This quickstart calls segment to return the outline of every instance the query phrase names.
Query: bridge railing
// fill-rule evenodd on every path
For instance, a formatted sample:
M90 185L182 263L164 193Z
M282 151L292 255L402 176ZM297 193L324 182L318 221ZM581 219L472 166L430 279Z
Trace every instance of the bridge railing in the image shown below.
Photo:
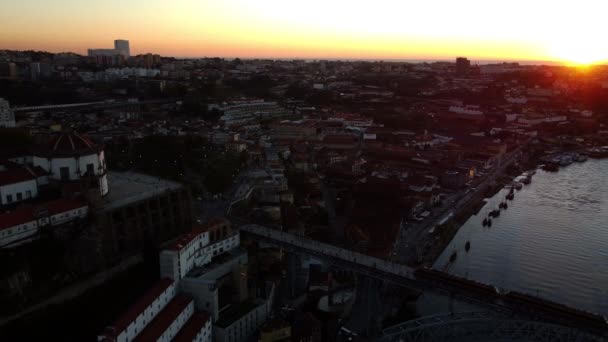
M256 225L245 225L240 227L241 230L266 238L288 244L323 255L334 258L337 258L350 263L354 263L360 265L373 269L405 278L413 278L414 269L400 264L348 250L339 247L309 239L292 234Z

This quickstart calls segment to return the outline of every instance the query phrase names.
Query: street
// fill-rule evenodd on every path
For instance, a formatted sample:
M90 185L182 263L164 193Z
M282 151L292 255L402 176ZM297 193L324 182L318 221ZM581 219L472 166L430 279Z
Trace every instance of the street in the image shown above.
M442 247L437 245L442 239L435 239L433 234L428 233L432 228L437 226L445 216L452 212L456 214L461 210L469 206L471 201L487 191L488 187L495 182L497 178L503 174L507 167L513 163L519 154L521 148L517 148L509 154L501 164L490 173L480 182L468 192L460 191L453 194L444 200L441 207L433 209L432 214L421 222L408 222L401 225L397 240L394 246L394 252L393 259L398 262L412 266L416 266L421 263L432 265L436 256L442 251L449 242L448 240ZM441 250L435 253L429 253L433 250L437 250L438 247Z

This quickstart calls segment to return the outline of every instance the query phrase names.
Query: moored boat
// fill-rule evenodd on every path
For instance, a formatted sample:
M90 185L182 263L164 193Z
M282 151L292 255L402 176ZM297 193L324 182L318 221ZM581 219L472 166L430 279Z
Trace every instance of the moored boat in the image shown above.
M454 262L456 260L457 256L457 252L455 251L451 254L450 258L450 262Z
M546 164L543 168L543 170L550 172L557 172L559 170L559 166L556 164Z

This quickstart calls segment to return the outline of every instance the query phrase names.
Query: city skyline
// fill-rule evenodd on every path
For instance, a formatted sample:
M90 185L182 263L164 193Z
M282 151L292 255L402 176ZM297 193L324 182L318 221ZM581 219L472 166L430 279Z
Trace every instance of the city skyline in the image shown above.
M240 0L216 2L183 0L168 5L160 1L106 2L102 4L84 4L71 0L60 0L50 3L28 0L20 2L0 4L0 49L87 53L87 49L105 46L114 39L123 38L131 41L133 55L149 52L178 57L300 58L355 59L450 59L457 55L465 55L475 60L515 60L552 61L574 64L600 63L608 59L608 47L597 43L601 37L601 17L605 5L586 0L577 2L565 1L556 2L540 1L530 4L519 0L498 8L476 0L465 0L458 2L437 1L410 4L390 0L345 2L341 1L323 2L315 0L298 7L273 0L251 2Z

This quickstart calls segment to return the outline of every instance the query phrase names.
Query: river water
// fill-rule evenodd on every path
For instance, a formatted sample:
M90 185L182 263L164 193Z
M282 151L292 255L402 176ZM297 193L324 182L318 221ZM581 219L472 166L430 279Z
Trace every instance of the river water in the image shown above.
M489 200L477 215L472 217L464 224L436 262L434 267L458 275L504 288L524 292L592 312L608 316L608 160L590 160L584 163L577 163L561 168L556 174L538 170L531 183L515 193L515 199L508 202L508 209L502 211L500 217L494 219L492 227L482 227L484 215L503 201L508 191L502 190ZM457 259L452 263L448 262L453 251L457 251ZM464 251L467 240L471 243L470 252Z

